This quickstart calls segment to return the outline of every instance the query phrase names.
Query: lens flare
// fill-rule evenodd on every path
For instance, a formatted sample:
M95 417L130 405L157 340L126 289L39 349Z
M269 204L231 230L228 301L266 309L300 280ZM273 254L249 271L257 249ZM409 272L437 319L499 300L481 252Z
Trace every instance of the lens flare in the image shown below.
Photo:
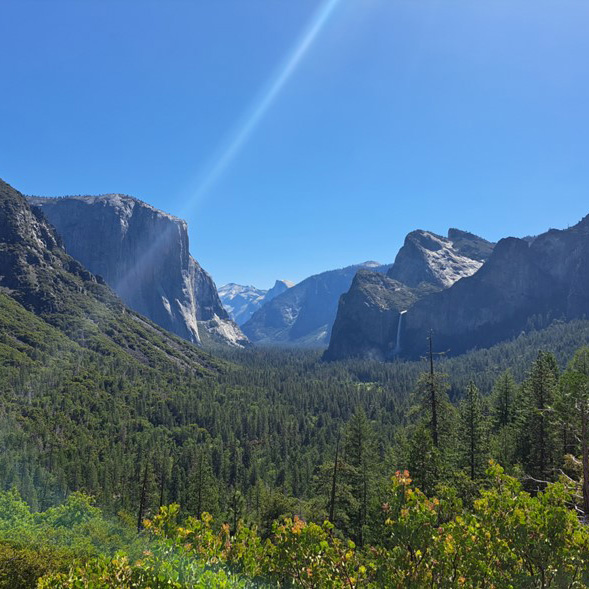
M341 0L326 0L317 11L296 44L266 88L261 94L259 99L230 136L227 146L221 151L219 156L197 185L186 206L183 216L187 215L196 204L220 177L231 163L247 141L276 99L309 50Z
M240 124L236 128L226 148L221 151L219 156L209 170L199 182L195 191L186 202L181 214L183 218L189 217L192 210L227 168L245 144L307 53L341 0L326 0L318 9L298 41L268 85L266 90L262 92L260 98ZM136 262L132 271L126 275L114 289L118 292L126 292L135 288L138 283L137 277L150 271L152 259L168 241L173 236L169 233L175 229L171 225L169 230L158 236L151 246Z

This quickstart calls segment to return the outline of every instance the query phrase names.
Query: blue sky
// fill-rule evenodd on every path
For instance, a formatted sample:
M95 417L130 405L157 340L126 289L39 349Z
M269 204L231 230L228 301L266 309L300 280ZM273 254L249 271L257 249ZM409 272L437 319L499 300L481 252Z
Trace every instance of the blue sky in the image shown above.
M24 193L44 195L127 193L189 220L192 252L219 285L231 281L268 288L277 277L298 281L313 273L366 260L392 262L406 233L418 227L444 233L452 225L495 240L508 235L522 236L573 224L589 211L589 4L584 0L325 0L205 0L156 2L124 0L1 1L0 176Z

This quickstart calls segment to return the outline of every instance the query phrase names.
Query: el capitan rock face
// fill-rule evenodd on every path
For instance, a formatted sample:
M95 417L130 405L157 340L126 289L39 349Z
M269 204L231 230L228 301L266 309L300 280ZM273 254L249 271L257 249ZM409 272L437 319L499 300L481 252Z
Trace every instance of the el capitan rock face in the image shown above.
M493 250L493 244L475 235L455 229L450 229L446 238L427 231L417 230L409 233L393 264L385 276L363 271L357 274L348 292L341 297L329 345L324 357L329 360L359 357L386 360L402 354L404 347L403 339L405 316L417 301L434 293L450 287L456 282L477 272Z
M215 286L211 278L190 255L186 222L156 209L136 199L123 195L113 195L46 198L29 197L29 203L42 211L63 239L67 252L95 274L103 277L127 305L166 329L192 342L199 343L203 340L242 346L247 341L236 325L231 322L219 299Z
M9 345L16 344L17 351L19 340L28 347L27 326L13 321L27 320L27 314L36 319L36 328L41 330L35 344L44 347L43 337L47 335L71 351L71 345L91 351L92 355L116 357L125 364L132 365L142 364L154 367L172 365L196 375L204 375L219 367L212 357L167 331L126 306L107 284L84 267L64 250L61 239L39 209L31 207L24 196L0 179L0 305L2 309L2 333ZM59 355L63 349L57 348L50 351Z

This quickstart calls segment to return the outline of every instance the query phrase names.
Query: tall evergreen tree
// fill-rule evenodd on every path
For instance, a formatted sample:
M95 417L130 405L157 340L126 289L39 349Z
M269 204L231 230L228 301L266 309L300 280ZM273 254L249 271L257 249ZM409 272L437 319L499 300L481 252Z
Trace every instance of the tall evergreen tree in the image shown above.
M556 451L556 429L554 425L554 419L553 406L556 396L558 381L558 368L553 355L545 352L540 351L532 366L529 376L523 384L522 389L522 411L519 434L519 455L523 468L527 475L540 484L551 479L554 474Z
M492 436L490 441L494 458L504 466L511 465L514 459L516 434L517 401L518 389L510 370L506 370L495 382L490 397L491 418L490 423Z
M362 546L364 542L365 530L370 503L374 498L372 494L376 460L376 441L374 432L363 409L359 406L348 423L344 433L344 439L345 461L349 469L348 479L355 502L350 518L353 536L358 545Z
M466 398L462 402L460 406L460 428L459 433L461 454L463 462L467 467L470 478L474 481L484 473L486 466L488 454L488 430L487 421L484 411L483 400L476 385L471 381L468 386Z
M339 436L337 437L334 461L332 476L330 493L329 506L329 521L333 523L335 522L335 509L337 493L337 483L339 460L339 452L340 440Z
M447 392L449 388L447 375L435 370L432 337L430 333L429 342L429 370L420 374L417 383L417 404L415 408L418 418L418 422L409 439L409 468L416 480L425 490L432 491L442 478L442 463L447 469L454 463L455 443L455 409L448 399Z
M440 450L434 446L430 429L422 422L412 426L407 442L406 459L406 465L411 475L417 486L427 494L434 493L436 486L439 482L442 471L442 459Z
M418 379L417 388L419 411L429 429L434 447L440 449L448 445L452 432L452 408L447 395L448 388L447 375L435 371L432 335L429 335L429 370L421 374Z
M497 380L494 385L491 395L492 419L493 431L498 432L512 424L515 418L515 404L517 391L517 387L510 370L506 370Z

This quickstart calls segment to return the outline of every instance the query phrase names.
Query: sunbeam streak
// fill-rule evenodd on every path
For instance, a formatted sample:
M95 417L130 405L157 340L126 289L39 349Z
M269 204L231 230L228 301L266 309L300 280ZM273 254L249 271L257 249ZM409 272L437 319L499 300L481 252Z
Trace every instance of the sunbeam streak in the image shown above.
M208 172L199 183L195 191L187 200L181 214L182 218L187 218L199 201L219 178L229 165L246 142L275 100L312 45L338 4L342 0L326 0L317 11L292 51L279 69L277 74L270 83L266 91L262 93L260 99L236 130L227 146ZM130 289L134 289L137 282L137 276L150 271L153 258L165 245L170 238L170 234L160 234L149 249L137 260L132 270L120 282L115 289L119 292L125 292Z
M326 0L317 11L291 52L279 69L265 91L261 93L261 97L248 114L236 128L226 148L222 150L210 169L199 182L195 191L187 202L184 215L190 212L191 208L203 197L231 163L254 131L301 62L337 6L341 0Z

